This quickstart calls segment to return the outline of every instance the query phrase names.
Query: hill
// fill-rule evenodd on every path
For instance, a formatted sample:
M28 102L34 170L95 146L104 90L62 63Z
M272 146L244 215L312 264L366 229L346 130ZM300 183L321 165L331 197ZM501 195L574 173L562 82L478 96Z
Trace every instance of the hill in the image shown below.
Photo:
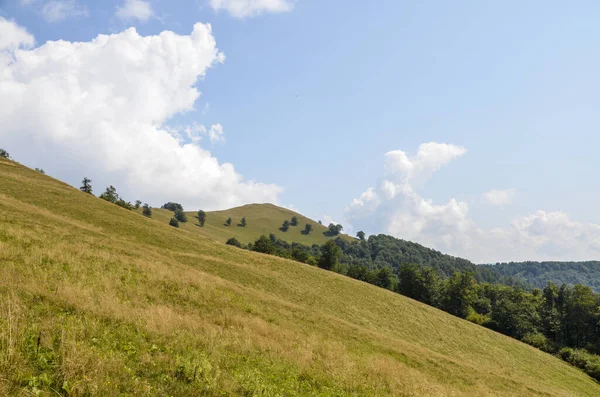
M481 396L598 396L600 386L580 371L547 354L512 339L394 293L340 275L284 259L236 249L184 229L176 229L81 192L65 184L10 161L0 159L0 395L223 395L270 396L312 395Z
M511 278L524 281L531 286L538 288L543 288L548 282L552 282L560 286L563 283L570 285L580 284L589 286L596 292L600 292L600 261L570 262L516 262L504 263L493 265L481 265L505 278Z
M295 242L310 246L314 244L322 245L329 240L338 237L329 235L327 227L294 211L271 204L251 204L220 211L208 211L204 227L198 226L197 212L185 212L189 221L179 226L184 229L224 243L229 238L234 237L244 244L256 241L262 235L274 234L280 239L290 243ZM173 216L173 212L165 209L153 209L154 217L166 223ZM290 221L293 216L298 217L298 226L292 226L286 231L279 230L285 220ZM307 235L302 232L306 224L310 224L314 229ZM356 239L344 234L338 235L347 241L351 241ZM244 228L239 224L245 216L247 224ZM231 216L232 223L229 227L224 223Z

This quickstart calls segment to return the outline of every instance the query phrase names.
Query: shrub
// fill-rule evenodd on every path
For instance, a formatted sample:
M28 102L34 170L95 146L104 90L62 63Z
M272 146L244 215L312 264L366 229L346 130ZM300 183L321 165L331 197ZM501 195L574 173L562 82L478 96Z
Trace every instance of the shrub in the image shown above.
M244 216L241 220L240 226L245 227L246 227L247 223L246 219Z
M313 226L312 225L307 223L305 226L303 233L307 235L309 235L313 228Z
M4 149L0 149L0 158L10 159L10 157L9 153L5 150Z
M293 216L291 219L290 225L293 226L297 226L298 224L298 220L297 216Z
M151 217L152 215L152 210L150 206L146 203L145 203L143 207L143 209L142 213L144 216Z
M553 350L551 344L546 337L546 336L538 332L532 332L524 335L522 339L523 342L528 344L539 349L547 352L551 352Z
M179 221L174 217L172 217L169 222L169 225L177 228L179 227Z
M253 251L263 253L270 254L274 254L276 250L276 247L272 241L267 236L263 235L260 238L254 242L252 249Z
M35 171L42 173L40 174L45 174L45 171L43 169L39 168L35 168Z
M558 356L565 361L581 369L590 376L596 380L600 380L600 356L594 355L582 349L563 348L559 351Z
M288 230L290 226L290 222L287 220L285 220L282 225L280 229L280 230L284 232L288 231Z
M180 210L176 211L175 212L175 216L174 216L179 222L186 223L188 220L186 214L182 211L178 211Z
M176 212L179 211L183 212L184 210L182 205L178 203L171 202L169 202L165 204L160 208L171 210L170 211Z
M199 223L200 226L203 228L206 220L206 215L205 211L201 210L199 210L197 216Z
M241 244L236 238L232 237L233 238L229 238L226 243L228 245L230 245L240 248L243 246Z
M226 220L225 224L228 226L230 226L232 222L232 218L230 217Z
M140 200L136 200L135 203L135 209L139 209L142 203Z

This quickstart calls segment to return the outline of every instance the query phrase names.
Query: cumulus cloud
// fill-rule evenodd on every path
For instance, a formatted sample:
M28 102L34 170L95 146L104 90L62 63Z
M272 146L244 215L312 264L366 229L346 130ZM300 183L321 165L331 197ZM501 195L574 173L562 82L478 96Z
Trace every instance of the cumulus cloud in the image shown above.
M483 194L484 199L490 204L497 206L507 205L512 203L517 192L513 189L501 190L497 190L493 189Z
M32 49L14 49L32 44L32 40L22 30L15 36L15 25L1 21L0 38L17 37L6 41L11 56L0 58L0 97L12 99L0 105L0 142L20 161L29 165L42 167L52 175L77 185L83 176L92 177L96 193L112 183L126 199L141 199L155 205L174 199L191 208L217 209L253 202L276 202L282 190L279 186L244 180L231 163L221 163L208 151L165 126L172 117L192 109L200 93L196 85L212 66L224 61L224 55L218 51L210 25L197 23L190 35L179 35L167 30L155 36L141 36L132 28L117 34L99 36L88 42L51 41ZM209 139L221 139L222 127L215 123L207 132Z
M193 142L197 142L201 141L204 137L208 137L211 142L214 143L219 142L223 143L225 140L223 126L218 123L210 125L208 128L204 125L194 123L191 125L187 126L183 129L185 136ZM179 133L175 129L175 134Z
M33 36L25 29L21 27L16 23L0 16L0 52L11 53L20 48L29 48L33 47L35 41Z
M226 11L235 18L244 18L256 16L265 13L278 13L291 11L295 3L291 0L210 0L210 6L216 11Z
M141 0L125 0L123 5L117 7L115 14L119 19L127 21L136 19L142 21L146 21L154 15L154 12L151 5L149 1Z
M415 156L408 156L404 151L393 151L385 154L385 173L377 188L368 188L361 196L350 203L345 212L345 221L352 224L355 229L373 233L383 232L404 239L414 241L439 250L479 262L489 262L517 260L581 260L598 258L600 254L600 225L575 222L564 212L553 212L537 211L531 215L516 217L506 227L487 230L481 227L470 217L468 203L451 198L447 203L436 203L418 194L418 183L425 181L438 169L466 153L465 149L457 146L432 142L420 146ZM483 195L492 205L510 204L515 195L515 190L493 190Z

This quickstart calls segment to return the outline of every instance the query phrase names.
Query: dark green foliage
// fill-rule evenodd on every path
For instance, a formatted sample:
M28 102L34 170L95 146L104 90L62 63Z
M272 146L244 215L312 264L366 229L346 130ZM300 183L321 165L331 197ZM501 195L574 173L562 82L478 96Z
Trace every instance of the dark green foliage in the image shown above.
M581 369L594 379L600 381L600 356L591 354L585 350L566 348L560 350L558 355L565 361Z
M338 264L338 260L342 253L340 248L334 241L329 241L321 247L321 257L318 262L318 266L323 269L330 270L334 270Z
M476 299L476 282L469 271L462 273L454 273L451 277L446 280L445 291L444 297L442 303L442 308L446 311L457 316L464 318L468 315L469 311Z
M247 222L245 217L244 217L241 219L240 226L245 227L247 226Z
M364 241L366 236L366 235L363 231L359 231L356 236L362 241Z
M138 200L136 200L135 203L135 209L139 209L142 203L142 201Z
M165 204L160 208L171 210L170 211L176 212L178 211L183 212L184 210L182 205L178 203L170 202L169 202Z
M291 219L290 225L295 227L296 226L298 225L298 220L297 216L293 216Z
M280 228L281 231L286 232L287 232L290 226L290 222L287 220L285 220Z
M383 267L376 273L375 280L375 285L379 286L379 287L387 289L392 289L394 282L394 276L392 270L388 267Z
M178 211L180 210L176 211L174 216L178 221L182 223L186 223L188 220L186 214L182 211Z
M226 243L228 245L232 245L237 247L240 248L242 247L242 245L236 238L232 237L233 238L229 238Z
M529 285L533 287L543 289L548 281L550 281L558 285L565 283L569 285L581 284L590 286L596 292L600 292L600 261L587 261L585 262L515 262L492 265L486 265L481 267L488 268L503 277L523 280Z
M253 251L268 254L274 254L276 251L276 247L274 243L267 236L263 235L259 238L259 239L254 242L252 249Z
M201 210L199 210L197 216L199 223L200 226L203 227L204 227L206 219L206 215L205 211Z
M332 223L330 223L328 227L328 232L326 232L328 235L333 236L337 236L343 230L343 226L339 224L336 225Z
M35 168L35 171L42 173L40 174L45 174L45 171L43 169L39 168Z
M225 221L225 225L228 226L230 226L232 222L232 218L230 217Z
M4 149L0 149L0 158L10 159L10 157L9 153L5 150Z
M119 195L117 194L116 189L114 186L111 185L105 189L107 190L99 196L102 199L110 202L114 204L116 204L119 199Z
M422 268L416 265L405 264L400 267L398 274L399 281L395 290L401 294L428 304L434 306L438 307L440 303L441 285L441 280L437 272L431 268Z
M128 202L123 199L118 195L114 186L111 185L105 189L107 190L99 196L102 199L112 203L129 210L133 210L134 206L129 202Z
M143 209L142 214L147 217L151 217L152 215L152 210L150 206L146 203L145 203L143 207Z
M305 235L309 235L312 230L313 230L313 226L310 224L306 224L304 229L303 232Z
M81 183L82 183L82 186L80 188L81 191L85 193L92 194L92 192L91 179L84 177L84 178Z
M169 222L169 225L177 228L179 227L179 221L174 217L172 217Z

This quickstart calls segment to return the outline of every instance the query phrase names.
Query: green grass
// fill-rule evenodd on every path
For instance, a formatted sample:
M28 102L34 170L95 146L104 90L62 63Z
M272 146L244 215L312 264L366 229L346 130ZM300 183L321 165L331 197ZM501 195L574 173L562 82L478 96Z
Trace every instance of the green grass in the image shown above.
M329 272L295 262L237 249L187 230L171 228L161 219L148 219L81 192L51 178L11 162L0 159L0 395L73 395L124 396L131 395L214 396L551 396L600 396L600 386L580 371L558 359L512 339L388 291Z
M311 246L315 244L322 245L330 239L335 238L327 234L327 227L296 212L271 204L252 204L221 211L207 212L206 222L203 228L198 226L197 212L186 212L188 223L180 223L180 228L223 242L232 237L245 244L256 241L262 235L274 234L279 238L288 242L296 242ZM153 218L167 224L174 213L163 209L153 209ZM298 226L291 226L286 233L279 229L285 220L290 221L293 216L298 216ZM313 226L313 231L307 235L302 232L307 222ZM355 239L347 235L340 233L341 237L350 241ZM243 227L239 224L244 216L248 225ZM229 227L224 223L231 216L232 223Z

